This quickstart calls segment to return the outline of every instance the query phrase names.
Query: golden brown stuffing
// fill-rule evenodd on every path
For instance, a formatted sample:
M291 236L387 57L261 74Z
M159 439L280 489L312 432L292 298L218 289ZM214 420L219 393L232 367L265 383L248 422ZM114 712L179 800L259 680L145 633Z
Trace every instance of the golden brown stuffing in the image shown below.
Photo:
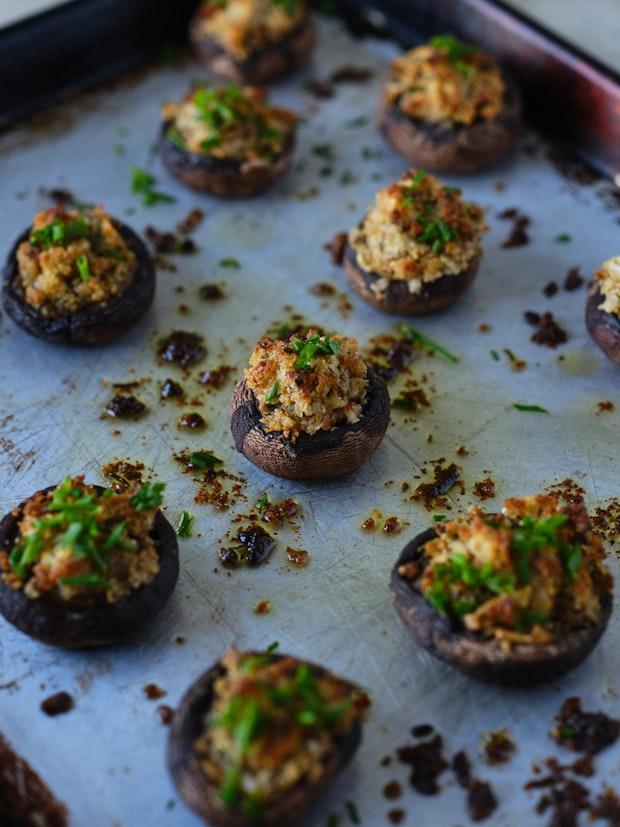
M364 270L380 277L373 287L379 293L385 290L390 280L406 280L412 293L420 292L424 282L430 282L447 275L459 275L482 253L481 238L486 228L483 211L476 203L463 201L459 190L445 185L432 175L412 169L405 172L401 179L380 190L361 224L349 232L349 244L355 252L358 265Z
M397 58L393 63L385 91L388 100L409 116L432 124L461 125L469 126L477 121L489 120L497 116L503 106L505 87L500 70L490 57L448 36L440 36L429 43L415 48Z
M424 562L407 564L400 569L403 576L418 580L420 589L435 608L461 620L466 629L494 638L507 648L514 644L548 643L571 629L598 622L601 614L601 595L611 592L612 580L604 562L605 555L602 542L593 532L583 503L562 504L556 494L540 494L505 500L502 514L486 515L476 507L465 515L437 525L437 537L424 545Z
M601 267L595 273L595 277L604 300L599 306L599 309L616 315L620 315L620 256L615 256L605 261Z
M212 38L219 42L224 49L238 59L243 60L254 52L280 40L300 24L306 12L306 4L298 0L287 2L276 0L204 0L200 10L202 29L205 37Z
M128 247L109 216L99 207L83 210L68 210L62 206L54 206L35 215L29 240L21 243L17 250L18 273L26 302L50 317L70 314L87 305L107 301L124 289L133 276L135 267L135 254Z
M289 656L258 655L229 651L222 659L223 674L214 683L214 702L204 722L204 731L194 745L203 771L211 783L219 788L220 798L225 806L241 805L255 813L272 798L283 796L298 784L314 784L320 780L325 770L325 759L333 752L335 739L348 733L370 703L367 696L329 673L316 674L309 665Z
M257 399L263 425L267 431L282 431L286 437L295 440L300 433L314 434L319 430L330 430L341 424L353 424L361 419L367 392L367 366L357 353L357 340L341 336L323 336L309 330L304 338L291 337L289 341L275 340L265 337L258 342L250 356L250 367L246 371L246 382Z
M152 501L144 503L144 488L115 493L110 488L102 492L85 483L81 475L67 480L49 492L38 492L25 503L18 525L18 535L10 554L5 551L0 552L0 571L5 582L15 589L22 589L29 598L35 599L54 593L64 600L104 597L108 603L114 603L126 597L134 590L151 581L159 570L159 555L150 534L157 506Z
M170 124L167 136L181 147L195 153L210 155L214 157L264 163L278 156L291 141L297 117L288 110L268 105L266 90L249 87L241 88L231 82L227 86L212 87L200 86L189 91L181 103L167 103L162 110L163 119Z

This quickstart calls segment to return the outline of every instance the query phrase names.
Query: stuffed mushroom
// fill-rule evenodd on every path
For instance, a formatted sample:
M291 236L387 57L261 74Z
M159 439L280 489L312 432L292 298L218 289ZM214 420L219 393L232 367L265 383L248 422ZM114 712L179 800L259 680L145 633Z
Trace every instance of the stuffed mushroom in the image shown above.
M595 278L589 290L586 309L586 324L591 336L608 358L617 365L620 365L620 255L606 260L595 274Z
M170 103L165 105L162 112L163 120L160 143L162 159L169 172L190 188L214 195L226 197L245 197L264 191L284 174L291 162L295 141L296 116L288 110L268 105L265 91L249 87L241 88L231 83L225 86L200 86L192 89L181 103Z
M61 484L38 492L7 514L0 523L0 612L21 631L42 642L66 648L81 648L114 644L128 637L159 612L172 592L178 576L178 547L174 530L159 510L163 483L143 484L140 488L119 492L85 483L82 476L65 479Z
M190 687L174 717L168 752L169 767L178 791L189 807L213 827L244 827L257 824L278 827L296 826L324 789L350 761L361 740L361 721L369 702L367 695L355 686L314 664L271 652L263 653L230 651Z
M450 35L439 35L431 39L429 43L415 48L395 60L383 92L380 108L380 128L387 139L400 154L417 165L444 172L463 173L477 171L495 163L509 152L519 136L521 125L521 101L516 87L491 57Z
M236 383L231 402L231 428L237 449L256 465L271 474L290 479L324 479L352 472L375 451L382 439L389 423L389 398L384 380L358 355L356 339L308 331L304 337L293 336L287 341L264 338L255 345L244 379Z
M208 72L214 76L239 82L261 85L278 80L309 62L315 43L315 25L307 4L302 0L203 0L190 24L190 38L202 64Z
M483 211L476 203L463 201L459 188L446 186L439 180L421 170L410 169L399 180L380 190L361 223L349 232L344 251L343 263L348 280L359 295L370 304L386 313L406 315L423 315L442 309L458 298L473 283L482 253L481 238L486 228Z
M100 344L116 338L136 323L152 304L155 290L155 270L153 262L144 244L132 230L107 214L102 208L68 209L61 205L37 213L31 227L18 238L9 255L4 269L3 300L5 310L18 325L32 335L48 341L69 344Z
M557 678L583 661L594 649L606 627L612 610L612 579L604 561L605 555L601 539L593 533L583 502L563 504L556 495L539 494L505 500L500 514L485 514L476 508L421 534L405 547L392 573L391 587L396 609L418 642L433 654L473 678L508 685L530 685Z

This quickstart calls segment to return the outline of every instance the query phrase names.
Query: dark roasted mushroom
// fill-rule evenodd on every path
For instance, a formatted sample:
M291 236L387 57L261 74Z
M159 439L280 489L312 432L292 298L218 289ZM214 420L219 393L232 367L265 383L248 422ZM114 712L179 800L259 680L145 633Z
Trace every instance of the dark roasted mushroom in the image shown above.
M595 273L596 277L589 290L586 307L586 326L593 339L609 359L617 365L620 365L620 314L607 309L601 306L608 304L607 295L611 295L614 289L618 296L620 289L620 256L609 260ZM603 284L607 290L605 296L601 289ZM620 301L616 301L616 306L620 308Z
M18 629L33 638L47 644L68 648L89 648L116 644L133 635L162 609L173 590L177 580L179 567L177 538L173 528L160 511L156 511L150 536L158 555L159 568L151 580L135 589L127 596L113 603L106 602L103 598L96 596L67 601L50 591L34 599L27 596L22 589L12 587L0 575L0 613ZM19 523L23 516L24 501L4 517L0 523L0 551L10 556L18 540ZM57 487L53 486L38 493L46 494ZM100 493L107 490L99 486L92 486Z
M362 730L360 715L369 702L364 693L354 685L333 676L320 666L295 660L283 655L250 652L243 655L256 661L270 664L288 661L307 670L305 674L313 681L329 678L338 682L351 698L359 710L345 731L332 733L332 747L321 761L321 773L311 782L305 778L270 798L256 803L256 812L244 807L244 802L237 798L227 803L223 801L222 789L209 779L202 766L197 743L204 734L215 699L214 683L227 673L223 661L217 662L192 685L183 698L173 720L168 747L168 766L179 793L188 806L212 827L247 827L258 824L273 827L292 827L299 824L305 813L311 808L327 785L338 775L351 760L361 740Z
M251 87L242 88L230 84L226 86L199 86L192 89L181 103L168 103L163 108L163 122L160 139L161 158L168 171L190 188L216 196L227 197L246 197L260 193L272 185L287 169L291 162L295 143L295 115L289 111L268 105L264 91Z
M214 77L246 84L261 85L269 84L282 78L308 63L315 45L316 36L314 19L309 11L304 12L294 27L283 33L279 38L254 49L244 56L237 56L230 52L222 42L206 33L204 28L205 12L209 14L218 13L214 6L205 1L201 5L191 21L189 35L194 48L203 67Z
M522 121L520 94L513 81L496 67L493 61L473 48L450 36L441 35L396 60L380 103L379 116L380 128L386 138L399 153L418 166L443 172L462 173L474 172L495 164L513 148L521 131ZM450 84L451 94L436 98L438 85ZM409 71L417 70L416 79L412 81L406 67L407 61L414 61ZM457 110L460 105L463 118L456 117L450 106ZM426 103L433 119L424 117ZM492 107L492 93L499 97L497 104ZM471 78L480 80L472 86ZM432 78L427 93L425 85Z
M544 642L517 642L505 647L498 638L485 636L482 632L468 630L457 615L436 609L419 586L429 561L424 547L438 536L437 529L429 529L415 537L403 550L391 574L391 589L393 602L400 617L412 632L417 642L435 656L475 679L510 686L529 686L558 678L584 661L594 649L606 628L612 609L611 579L608 574L603 575L604 584L597 583L600 612L595 623L585 618L580 625L566 627L551 639ZM488 515L482 519L493 519L496 515Z
M4 268L2 296L4 308L12 319L29 334L51 342L75 345L91 345L105 343L119 337L138 322L151 305L155 294L155 269L153 261L141 239L127 226L112 218L111 223L121 236L126 246L135 256L134 269L129 281L120 292L103 301L84 304L72 312L47 315L37 307L27 301L22 287L17 259L17 251L21 244L29 239L32 231L28 229L19 236L9 254Z
M485 228L483 213L476 203L463 201L459 189L446 186L434 176L413 169L407 171L396 181L379 191L361 223L349 233L344 250L343 263L348 281L361 298L382 312L403 315L424 315L443 309L462 295L476 278L482 253L481 238Z
M230 403L231 428L237 449L256 465L271 474L290 479L325 479L349 473L371 456L381 441L389 423L389 396L384 381L371 366L366 365L358 354L356 341L342 336L333 337L308 331L302 339L293 335L286 341L264 337L255 346L245 378L236 384Z

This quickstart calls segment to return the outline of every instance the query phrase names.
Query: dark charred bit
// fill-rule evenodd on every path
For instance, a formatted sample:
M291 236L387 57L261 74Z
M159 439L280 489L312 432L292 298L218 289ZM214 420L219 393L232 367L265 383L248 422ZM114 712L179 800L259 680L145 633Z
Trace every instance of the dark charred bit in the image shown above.
M42 779L23 758L16 754L6 740L0 734L0 823L6 827L68 827L68 811L64 804L58 801Z
M524 311L524 318L527 323L533 326L539 326L541 319L541 314L533 311Z
M556 724L550 733L551 738L564 747L574 751L595 754L615 743L620 735L620 721L611 718L602 712L584 712L581 707L581 700L577 697L571 697L565 701L556 717Z
M157 707L156 712L159 718L161 723L165 726L169 726L172 722L174 717L174 710L169 706L165 704L162 704Z
M526 215L522 214L517 208L509 208L498 215L498 218L505 220L512 220L513 224L507 239L501 244L502 248L506 249L528 245L530 239L527 230L532 220Z
M291 547L287 547L286 554L287 552L287 560L297 567L304 567L308 565L310 557L309 552L302 549L295 549Z
M233 371L235 367L228 365L222 365L217 368L204 371L201 375L199 379L200 384L207 386L216 390L220 389L226 382L229 376Z
M482 739L482 747L487 763L494 765L507 763L511 759L515 750L515 746L506 729L486 732Z
M154 683L149 683L143 687L143 691L145 695L148 700L156 700L166 695L166 691L161 688L161 687Z
M438 499L443 505L442 497L452 489L459 480L460 470L454 462L446 466L439 462L434 463L434 478L432 482L428 483L422 483L416 487L411 497L412 501L421 501L427 510L432 510L433 507L438 504Z
M319 282L310 286L309 291L311 294L322 297L333 296L335 295L337 291L333 284L326 282Z
M552 349L566 342L568 338L567 332L559 326L550 312L544 312L540 318L538 325L538 329L532 334L531 339L534 343L552 348Z
M614 827L620 823L620 798L615 790L605 784L603 792L599 795L590 809L589 814L592 820L601 819L607 820L609 827Z
M568 270L564 283L564 289L570 292L579 289L584 283L584 279L578 266L574 266Z
M178 364L183 367L192 365L202 360L206 354L206 349L204 345L204 340L201 335L182 331L174 331L159 342L158 351L159 357L165 361Z
M454 773L457 782L463 789L468 789L472 781L471 768L471 763L467 754L463 749L454 755L451 763L451 767Z
M476 497L482 500L493 498L496 494L494 481L489 476L483 480L475 482L473 486L473 492Z
M190 412L182 415L178 420L177 427L181 429L191 429L193 430L202 429L206 426L206 422L202 415L196 412Z
M547 156L559 174L568 181L583 186L589 186L601 180L601 177L595 170L588 166L575 155L573 150L566 145L560 144L553 144L547 152Z
M557 294L559 288L556 282L552 280L546 284L542 291L546 297L550 298Z
M310 79L304 84L304 88L314 96L319 99L328 99L333 97L335 92L334 85L330 82L317 79Z
M438 777L449 767L442 754L443 748L443 738L438 734L429 740L412 746L408 745L397 749L397 757L400 762L407 765L412 769L409 779L412 786L419 793L425 795L435 795L439 792Z
M221 287L215 283L206 283L200 287L198 292L200 297L201 298L206 301L216 301L224 298L225 294Z
M367 82L371 79L373 74L371 70L365 67L360 67L345 65L332 72L329 79L333 83L357 83L362 84Z
M54 716L67 713L74 707L74 701L72 696L68 692L61 691L45 699L41 703L41 708L43 712L49 716Z
M184 397L184 391L181 385L169 378L167 378L162 385L160 391L160 399L179 398Z
M430 724L421 724L415 726L411 729L411 733L413 737L419 739L428 737L434 733L434 727Z
M196 252L198 248L193 240L174 232L168 231L159 231L150 225L145 228L144 233L145 237L150 241L157 253L168 254L191 254Z
M73 192L65 188L53 188L39 187L38 190L39 195L50 200L56 205L69 206L74 206L78 203L76 197Z
M401 796L402 792L402 788L399 782L395 780L389 782L384 786L383 790L383 794L386 799L391 800L397 799Z
M145 467L143 463L137 462L130 462L127 460L120 459L107 463L102 466L101 472L103 476L114 489L119 492L125 490L131 486L143 482L143 474Z
M498 805L495 795L489 783L477 780L474 780L470 786L467 798L467 804L470 817L472 821L477 822L485 820L494 812Z
M405 819L406 815L405 811L399 808L388 810L387 817L391 824L398 825L402 823Z
M222 564L229 567L234 567L244 563L251 567L255 567L266 561L275 545L273 537L260 525L250 525L239 530L234 540L234 545L227 547L221 547L219 551L219 559Z
M344 260L344 256L348 238L348 234L345 232L340 232L335 235L332 240L324 245L324 248L329 251L331 255L332 263L337 266L342 266Z
M119 392L106 404L105 413L110 417L135 420L142 416L147 410L147 406L133 394Z
M204 211L199 208L192 208L181 221L178 222L176 226L176 232L181 236L189 236L198 228L204 219L205 215Z

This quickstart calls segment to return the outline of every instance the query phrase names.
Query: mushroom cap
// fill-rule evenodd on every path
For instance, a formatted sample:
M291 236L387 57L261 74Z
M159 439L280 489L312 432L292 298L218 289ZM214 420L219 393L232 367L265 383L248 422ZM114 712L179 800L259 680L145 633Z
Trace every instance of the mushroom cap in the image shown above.
M231 80L242 84L265 85L281 79L309 62L316 40L316 29L313 16L309 11L295 28L285 34L281 39L253 52L246 58L241 60L234 57L215 38L205 37L202 30L200 13L196 13L190 24L189 35L200 62L212 77Z
M213 827L249 827L256 824L243 810L235 807L225 808L220 801L217 788L209 783L202 769L194 748L194 743L203 731L205 717L213 701L213 687L215 680L223 674L222 665L218 662L192 684L182 699L180 705L173 718L168 745L168 767L178 792L189 807ZM324 772L319 780L313 784L298 785L286 794L276 799L263 809L260 824L266 827L294 827L299 824L304 812L313 805L322 791L350 761L358 747L361 740L362 729L360 721L356 720L349 732L337 739L336 748L327 758ZM309 664L314 675L321 678L327 671L319 665ZM283 658L282 654L271 654L274 659ZM352 684L348 684L352 690L358 689ZM250 656L263 653L250 652Z
M496 640L488 640L453 623L450 618L434 609L415 585L399 575L398 568L402 565L419 559L423 556L424 545L438 534L433 528L418 535L406 545L392 571L390 584L393 602L400 617L410 629L418 643L435 656L462 672L478 680L509 686L531 686L558 678L584 661L596 646L606 628L612 609L613 598L611 594L601 595L602 612L599 622L576 630L570 630L559 640L546 644L515 645L509 652L504 651Z
M301 433L295 442L288 439L279 431L266 431L261 422L261 416L255 395L244 379L236 383L230 403L231 429L237 450L244 454L252 463L270 474L289 479L318 480L341 476L354 470L372 455L381 441L388 427L390 415L389 395L385 383L372 367L368 366L368 387L367 398L360 421L354 424L340 425L329 431L320 430L313 434Z
M134 273L123 291L104 302L93 303L82 307L70 314L47 317L39 310L26 302L19 280L19 274L16 253L20 244L30 237L30 229L23 232L16 241L9 254L3 272L2 300L6 311L16 324L32 335L50 342L74 345L87 345L102 344L119 337L139 320L152 304L155 292L155 268L153 260L143 242L132 229L113 218L113 224L129 248L136 256Z
M169 172L189 188L219 197L242 198L258 194L269 188L277 179L285 173L291 162L295 144L294 129L290 134L281 152L272 159L245 161L233 159L222 159L206 153L197 153L181 148L171 141L167 134L172 122L168 120L162 124L160 139L160 149L162 161Z
M159 555L159 569L152 581L132 591L129 596L115 603L96 603L70 606L66 602L47 595L34 599L27 597L22 590L12 589L0 576L0 613L18 629L33 638L47 644L72 649L113 645L131 636L156 615L163 607L173 590L178 577L179 566L177 537L173 528L160 511L155 516L151 535ZM9 550L15 542L25 501L0 521L0 548ZM99 491L107 490L100 486L93 486ZM55 487L43 489L45 494Z
M382 133L395 150L417 166L442 172L463 173L475 172L493 165L510 152L520 135L522 124L522 109L521 96L513 80L504 75L506 90L502 108L496 116L487 120L479 120L468 126L435 124L408 116L393 102L382 96L379 109L379 123Z
M605 300L595 280L590 287L588 294L586 306L586 326L592 338L609 359L617 365L620 365L620 316L601 309L600 305Z
M402 279L390 279L384 291L378 292L373 287L381 277L360 267L355 250L347 243L344 254L343 264L348 281L361 298L382 312L399 315L425 315L443 309L460 297L472 283L478 271L480 260L479 256L472 259L468 267L459 274L443 276L433 281L423 283L421 289L415 293L410 292L408 282Z

